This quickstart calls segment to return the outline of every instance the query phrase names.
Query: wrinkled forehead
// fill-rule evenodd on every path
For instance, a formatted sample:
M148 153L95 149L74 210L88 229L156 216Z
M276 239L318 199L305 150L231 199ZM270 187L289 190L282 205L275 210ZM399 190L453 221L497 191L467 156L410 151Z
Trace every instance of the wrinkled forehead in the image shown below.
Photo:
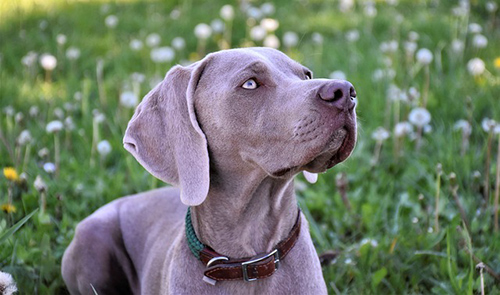
M235 74L243 70L248 69L258 72L261 71L270 71L278 75L293 76L297 76L301 77L309 70L283 53L277 50L269 48L244 48L240 49L236 49L226 50L215 53L211 56L212 59L208 66L208 71L217 75L227 77Z

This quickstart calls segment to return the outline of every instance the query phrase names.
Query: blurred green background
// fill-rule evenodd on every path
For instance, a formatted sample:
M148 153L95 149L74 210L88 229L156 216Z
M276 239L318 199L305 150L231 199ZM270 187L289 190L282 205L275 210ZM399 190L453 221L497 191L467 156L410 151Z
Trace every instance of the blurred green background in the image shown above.
M351 159L320 176L317 184L309 185L299 175L296 182L298 199L309 220L314 241L323 262L323 271L330 294L480 294L482 286L488 294L500 294L500 235L495 226L498 197L500 117L500 22L497 1L346 1L292 0L271 1L50 1L14 0L0 2L0 168L4 169L0 181L0 270L13 274L21 294L63 294L67 293L60 275L61 256L73 235L76 224L104 204L116 198L164 185L147 173L122 147L123 133L137 103L161 79L171 66L196 61L207 53L230 47L263 46L276 47L313 70L315 77L345 78L355 85L358 96L359 141ZM484 262L489 268L482 273L476 270L478 262ZM21 220L36 209L30 220ZM12 227L19 221L25 222L22 227Z

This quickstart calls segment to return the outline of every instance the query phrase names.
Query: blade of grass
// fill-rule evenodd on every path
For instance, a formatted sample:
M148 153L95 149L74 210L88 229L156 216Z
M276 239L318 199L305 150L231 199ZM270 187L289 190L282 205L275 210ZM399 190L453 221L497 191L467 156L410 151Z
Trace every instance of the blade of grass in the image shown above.
M11 236L35 214L38 210L38 208L37 208L14 225L10 228L4 233L0 236L0 244L1 244Z

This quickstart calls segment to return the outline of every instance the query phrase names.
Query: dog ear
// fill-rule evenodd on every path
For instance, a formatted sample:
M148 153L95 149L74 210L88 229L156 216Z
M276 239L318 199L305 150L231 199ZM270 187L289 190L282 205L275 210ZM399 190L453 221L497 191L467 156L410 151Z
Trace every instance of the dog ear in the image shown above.
M181 187L181 200L185 205L196 206L202 203L208 194L209 184L209 158L206 138L197 121L194 106L193 97L200 77L210 58L205 59L188 67L175 66L167 74L164 80L148 93L137 107L133 116L128 125L123 141L125 149L131 153L144 168L154 176L165 182Z

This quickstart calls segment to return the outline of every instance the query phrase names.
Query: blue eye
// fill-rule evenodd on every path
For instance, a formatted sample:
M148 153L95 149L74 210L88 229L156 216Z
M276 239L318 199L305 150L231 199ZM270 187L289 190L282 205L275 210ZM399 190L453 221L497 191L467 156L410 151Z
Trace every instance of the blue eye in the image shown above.
M246 81L245 81L241 87L245 89L251 89L249 90L256 89L258 86L257 82L253 79L250 79Z

